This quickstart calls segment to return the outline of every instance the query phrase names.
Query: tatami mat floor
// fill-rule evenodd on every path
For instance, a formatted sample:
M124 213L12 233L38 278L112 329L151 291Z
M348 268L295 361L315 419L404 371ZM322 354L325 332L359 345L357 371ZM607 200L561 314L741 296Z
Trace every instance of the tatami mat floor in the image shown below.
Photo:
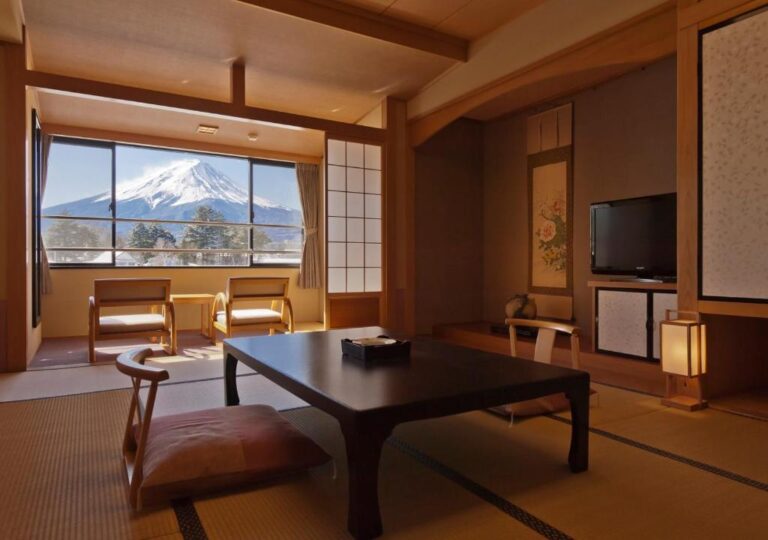
M382 454L380 495L386 538L408 539L580 538L756 538L764 535L768 521L768 423L711 410L688 414L661 406L658 398L595 384L601 404L591 409L590 471L571 475L566 463L570 431L567 414L518 420L510 427L507 421L483 411L402 425L395 432ZM246 490L203 498L186 505L205 536L196 536L179 524L179 513L168 506L135 514L127 506L119 447L130 391L65 383L72 395L48 398L35 392L24 397L31 385L11 387L0 377L0 433L4 436L0 451L0 520L3 538L189 538L346 539L346 475L343 443L336 421L304 403L254 372L243 370L238 383L243 403L271 403L333 455L340 471L334 480L329 467ZM183 361L160 357L171 372L171 381L160 389L156 414L162 415L222 405L221 358ZM26 373L66 372L116 371L112 365ZM15 392L16 400L4 399L8 388Z

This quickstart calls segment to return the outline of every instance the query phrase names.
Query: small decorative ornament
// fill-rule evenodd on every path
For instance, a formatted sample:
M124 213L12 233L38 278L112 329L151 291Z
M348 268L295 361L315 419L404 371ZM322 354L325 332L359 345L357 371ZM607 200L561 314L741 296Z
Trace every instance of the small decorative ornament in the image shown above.
M535 319L537 314L537 307L534 299L530 298L528 294L515 294L506 302L505 310L506 318Z

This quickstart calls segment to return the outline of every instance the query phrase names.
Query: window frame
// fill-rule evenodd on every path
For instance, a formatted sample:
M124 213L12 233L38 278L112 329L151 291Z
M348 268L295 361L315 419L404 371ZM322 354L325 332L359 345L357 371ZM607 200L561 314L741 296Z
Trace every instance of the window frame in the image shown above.
M40 210L37 218L42 223L42 219L65 219L85 221L111 221L111 247L89 249L80 251L110 251L112 262L104 263L50 263L50 269L99 269L110 268L130 270L137 269L192 269L196 270L238 268L300 268L300 262L281 263L254 263L254 253L297 253L301 259L302 250L281 252L273 251L254 251L253 246L254 227L274 227L294 229L301 231L302 245L306 235L302 211L302 226L297 226L254 223L253 197L254 179L253 172L254 164L258 164L296 169L296 162L257 158L233 154L226 154L181 148L146 145L55 135L52 140L52 144L58 142L66 144L88 147L108 148L111 152L110 217L46 215L43 210L41 193L37 193L35 199ZM180 220L122 218L116 217L116 150L118 146L172 151L246 160L248 168L248 221L239 223L227 222L200 222ZM180 265L176 266L154 265L120 266L116 264L116 253L122 249L117 248L117 223L148 223L209 224L248 228L248 249L242 251L247 253L249 263L240 265L212 265L200 266ZM168 249L159 251L168 252L184 252L180 249ZM42 225L37 230L42 246ZM200 249L193 252L202 253L215 250L206 250ZM53 251L62 248L48 248Z

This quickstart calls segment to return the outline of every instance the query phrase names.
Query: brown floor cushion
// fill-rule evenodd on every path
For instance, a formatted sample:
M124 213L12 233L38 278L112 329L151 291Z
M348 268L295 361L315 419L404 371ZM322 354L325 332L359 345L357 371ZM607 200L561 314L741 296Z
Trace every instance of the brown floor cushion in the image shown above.
M304 435L269 405L249 405L204 410L152 419L145 453L140 497L144 506L179 497L193 496L221 489L235 487L320 465L332 459L317 444Z
M563 392L530 400L523 401L492 408L492 411L506 416L523 417L560 412L570 410L570 403ZM596 390L590 389L590 395L596 394Z

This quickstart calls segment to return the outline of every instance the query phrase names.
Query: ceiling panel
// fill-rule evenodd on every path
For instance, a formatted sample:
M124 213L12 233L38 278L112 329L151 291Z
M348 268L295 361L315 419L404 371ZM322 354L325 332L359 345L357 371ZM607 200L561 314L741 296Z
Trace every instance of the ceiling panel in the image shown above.
M131 104L115 101L89 98L49 92L38 92L40 118L43 123L122 132L140 135L147 135L246 148L299 154L319 157L323 155L324 133L320 131L294 128L288 129L251 121L229 119ZM200 123L220 126L216 135L202 135L195 132ZM258 133L258 139L254 142L248 141L248 133Z
M465 38L471 41L481 37L491 32L505 23L542 4L546 0L473 0L437 25L436 29L443 32Z
M407 98L455 63L449 59L262 9L231 0L131 0L23 0L34 67L40 70L221 100L229 96L229 66L233 59L240 57L246 61L247 102L265 107L353 122L377 105L385 94Z
M385 15L394 17L411 22L433 28L446 19L468 4L473 0L397 0L384 11Z

